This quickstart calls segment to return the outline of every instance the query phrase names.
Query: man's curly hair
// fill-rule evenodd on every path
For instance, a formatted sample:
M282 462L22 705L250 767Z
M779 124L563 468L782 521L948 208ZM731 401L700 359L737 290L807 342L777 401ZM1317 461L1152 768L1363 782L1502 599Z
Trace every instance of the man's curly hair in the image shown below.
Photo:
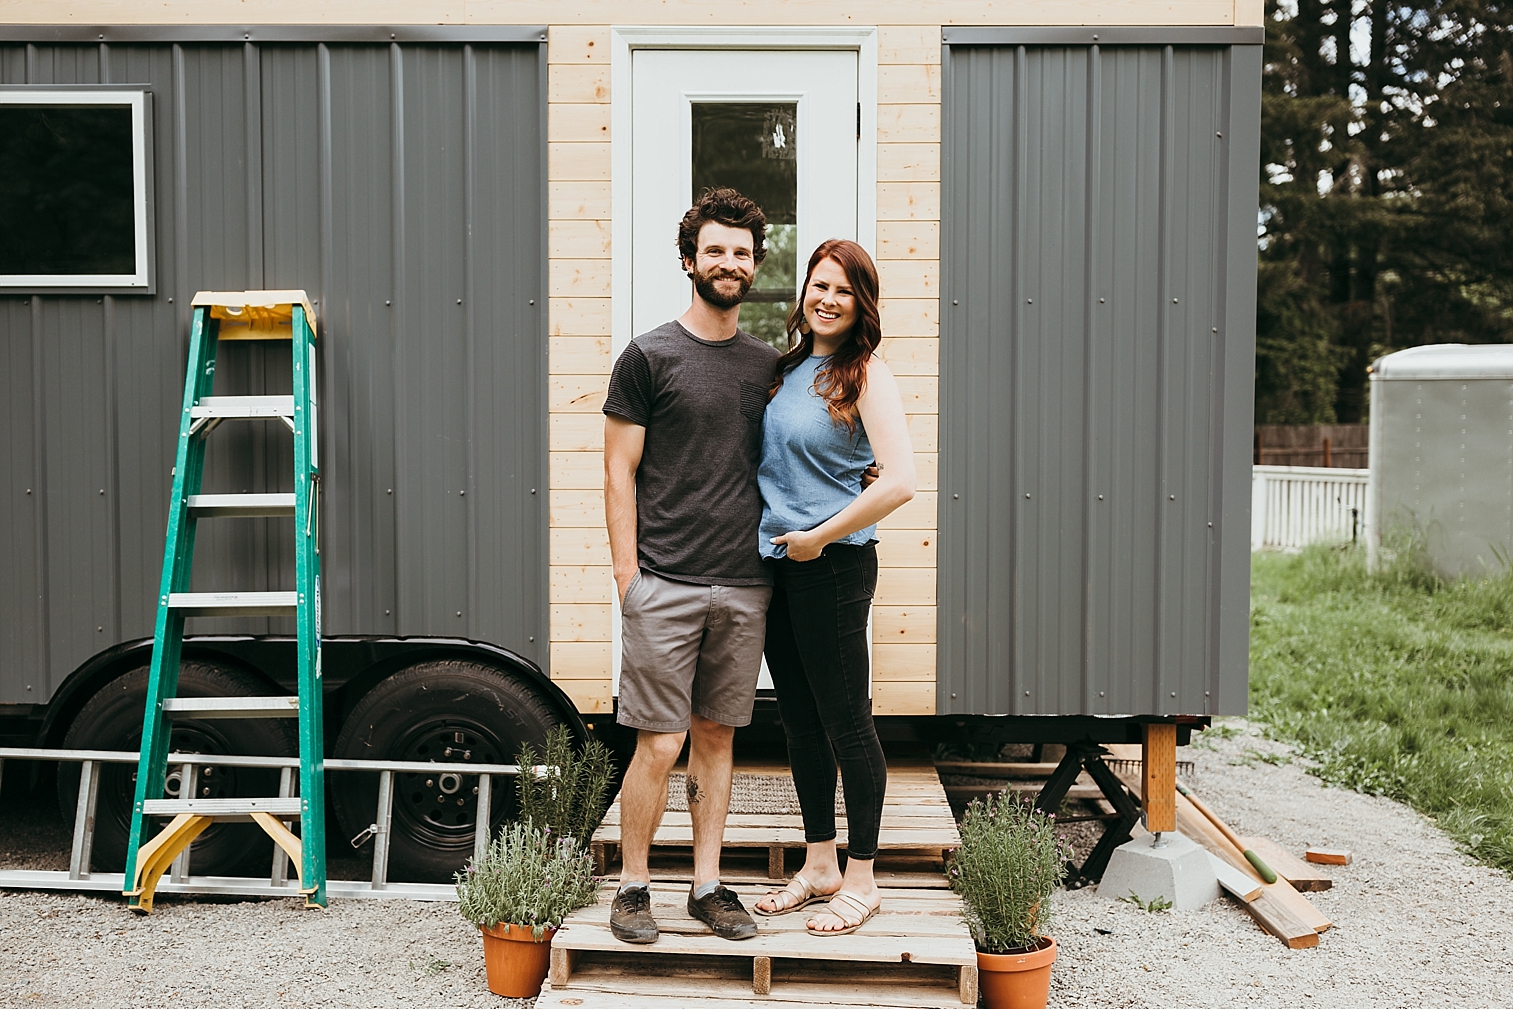
M705 223L715 222L729 227L749 230L753 237L753 263L759 266L765 258L765 235L766 219L761 207L731 187L706 188L679 224L677 240L681 261L696 260L699 233Z

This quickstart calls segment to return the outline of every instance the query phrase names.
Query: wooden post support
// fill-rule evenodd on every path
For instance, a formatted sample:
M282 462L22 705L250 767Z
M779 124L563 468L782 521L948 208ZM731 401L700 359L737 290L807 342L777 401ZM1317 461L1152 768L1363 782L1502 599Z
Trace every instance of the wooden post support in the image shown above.
M575 968L580 954L579 950L571 950L554 946L550 951L549 970L549 978L551 986L555 990L565 987Z
M782 881L785 877L785 848L777 845L768 847L768 877L773 880Z
M974 965L962 965L957 968L958 974L959 998L964 1005L976 1006L979 998L978 987L978 968Z
M1176 831L1176 725L1171 723L1148 723L1143 726L1142 763L1142 794L1147 821L1146 826L1149 831L1165 833Z
M753 993L759 995L769 995L771 990L771 958L767 956L754 956L753 961Z

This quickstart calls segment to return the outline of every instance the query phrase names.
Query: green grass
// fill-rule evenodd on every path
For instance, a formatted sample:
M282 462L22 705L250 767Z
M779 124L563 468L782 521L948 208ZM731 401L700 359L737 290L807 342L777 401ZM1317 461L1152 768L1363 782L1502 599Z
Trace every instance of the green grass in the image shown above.
M1258 554L1254 557L1251 614L1251 711L1279 737L1293 741L1316 765L1312 771L1329 783L1398 799L1431 817L1475 858L1513 873L1513 575L1506 572L1445 583L1403 550L1394 566L1369 574L1359 551L1314 548L1297 555Z

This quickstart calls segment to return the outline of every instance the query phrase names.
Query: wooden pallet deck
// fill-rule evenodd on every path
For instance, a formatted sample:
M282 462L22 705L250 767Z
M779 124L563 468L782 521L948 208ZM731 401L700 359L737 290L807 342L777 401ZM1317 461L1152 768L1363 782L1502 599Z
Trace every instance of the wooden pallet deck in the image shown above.
M851 936L819 937L806 933L804 912L757 920L759 936L739 943L720 939L686 913L687 884L657 883L652 886L653 912L663 932L657 943L637 946L619 942L608 930L608 915L613 893L607 886L597 905L574 913L554 937L549 985L537 1002L538 1009L575 1006L585 1009L663 1009L669 1000L714 1009L772 1002L900 1009L955 1009L977 1003L976 948L959 914L959 898L948 891L885 889L882 912ZM768 889L764 886L733 886L748 907Z
M889 776L879 838L877 877L880 885L913 888L944 888L942 853L960 842L948 799L932 763L926 759L897 759L889 762ZM730 813L727 819L722 856L722 879L743 882L781 882L789 873L787 852L805 847L801 817L795 813ZM669 811L665 813L652 848L653 880L686 881L691 878L692 825L687 811ZM590 842L599 873L613 876L619 866L620 808L618 797ZM787 765L775 762L738 762L735 774L789 776ZM846 818L837 815L838 842L845 847ZM802 863L795 859L792 870Z
M976 948L961 918L959 898L946 887L942 854L959 843L959 834L938 775L929 760L891 760L875 873L883 892L883 911L850 936L817 937L806 933L807 912L757 919L759 936L738 943L719 939L686 912L691 874L691 825L688 812L668 811L652 848L653 912L663 932L656 944L634 945L618 942L608 930L609 905L615 891L607 885L598 904L571 915L553 941L551 976L536 1009L667 1009L668 1004L706 1009L740 1009L765 1002L853 1009L956 1009L977 1003ZM804 845L801 817L795 813L732 812L727 820L720 875L748 907L801 864ZM617 869L621 814L617 800L591 841L600 869L612 876ZM735 767L736 774L789 776L786 764L743 761ZM845 843L845 819L837 816L840 843Z

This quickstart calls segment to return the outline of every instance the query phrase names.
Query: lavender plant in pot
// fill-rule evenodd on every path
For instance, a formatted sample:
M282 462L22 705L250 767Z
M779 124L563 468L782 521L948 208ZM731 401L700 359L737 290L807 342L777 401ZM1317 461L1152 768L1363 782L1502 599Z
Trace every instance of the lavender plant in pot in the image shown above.
M593 858L570 836L560 836L522 821L503 827L480 859L470 861L456 877L460 914L482 931L489 990L498 995L524 999L538 995L548 969L552 936L568 914L595 901L599 883L593 874Z
M1051 916L1052 896L1066 876L1067 845L1057 836L1053 818L1019 803L1012 797L993 796L971 802L960 825L961 844L947 863L951 886L963 899L963 915L977 944L980 989L988 1009L1043 1009L1047 1005L1051 969L1057 950L1055 940L1044 933Z

